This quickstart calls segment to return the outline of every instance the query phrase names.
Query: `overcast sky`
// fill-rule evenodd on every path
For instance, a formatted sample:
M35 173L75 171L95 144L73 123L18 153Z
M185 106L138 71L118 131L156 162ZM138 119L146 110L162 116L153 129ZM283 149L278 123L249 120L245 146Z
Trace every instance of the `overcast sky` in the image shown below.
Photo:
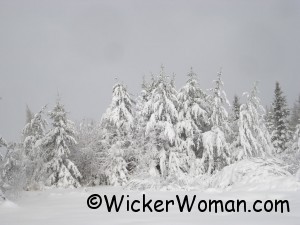
M255 80L259 80L262 100L264 105L272 102L274 83L278 79L291 105L300 93L300 1L284 0L231 1L231 0L208 1L140 0L134 1L124 0L120 1L64 0L54 1L32 0L0 0L0 97L0 135L9 140L18 140L25 121L25 113L26 103L35 113L46 103L52 109L58 90L72 120L78 121L84 118L99 119L111 100L111 91L116 77L127 85L132 94L138 94L143 76L159 72L161 63L165 66L167 73L176 73L176 86L180 87L184 82L191 65L199 76L201 86L205 89L210 88L218 70L222 66L226 92L231 100L234 93L241 94L250 88Z

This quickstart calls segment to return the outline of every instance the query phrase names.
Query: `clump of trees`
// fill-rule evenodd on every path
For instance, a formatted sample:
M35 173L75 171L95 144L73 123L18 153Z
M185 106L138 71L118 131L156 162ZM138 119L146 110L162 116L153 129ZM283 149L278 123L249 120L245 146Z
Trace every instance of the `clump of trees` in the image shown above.
M230 111L230 105L225 94L221 71L217 76L212 88L207 94L201 87L201 82L192 69L188 74L186 84L177 91L175 84L175 78L167 75L163 67L157 76L152 76L148 81L144 79L140 95L135 98L131 95L124 84L119 82L113 86L111 103L99 122L85 120L76 125L68 119L68 113L59 99L52 110L46 114L46 105L38 113L32 113L28 107L26 113L26 124L22 132L22 143L8 143L0 137L0 147L5 148L6 152L0 159L0 196L4 199L4 194L15 188L30 190L43 188L44 186L57 187L76 187L94 185L118 185L123 186L129 183L136 185L146 185L150 180L154 186L157 182L165 184L175 183L179 185L187 183L189 179L204 175L211 175L231 164L244 159L278 157L295 166L295 173L299 166L295 161L300 153L300 97L290 110L287 105L286 99L278 81L275 86L274 99L267 113L261 104L257 82L248 93L244 93L243 98L235 97Z

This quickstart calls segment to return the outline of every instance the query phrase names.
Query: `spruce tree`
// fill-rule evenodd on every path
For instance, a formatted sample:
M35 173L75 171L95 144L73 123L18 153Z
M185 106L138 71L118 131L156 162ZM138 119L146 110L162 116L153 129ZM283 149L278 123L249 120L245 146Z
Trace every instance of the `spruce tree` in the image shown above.
M296 127L296 130L293 137L293 143L292 147L293 149L296 153L300 153L300 121L299 123Z
M260 100L258 96L257 83L255 83L251 92L252 93L244 93L247 99L246 103L241 105L240 117L239 122L239 137L240 143L242 147L242 150L237 157L237 159L245 158L250 157L264 157L268 155L272 154L273 148L271 141L270 135L265 125L264 114L265 111L263 107L260 103Z
M234 95L233 103L232 104L230 118L229 117L231 132L229 136L230 149L232 149L233 150L231 156L232 159L235 159L238 152L238 150L241 146L240 147L240 142L238 138L239 129L238 124L240 116L240 106L241 106L239 97L236 95Z
M30 151L34 151L36 142L44 137L46 130L47 121L43 118L43 116L46 106L44 106L39 112L34 115L31 112L31 118L25 126L22 132L24 139L23 145L25 150L25 154L34 158L36 155L35 153Z
M296 131L296 127L300 122L300 96L299 94L298 100L295 102L291 111L290 123L290 127L292 131Z
M152 139L149 138L149 135L146 135L146 125L150 118L148 112L144 112L144 109L147 103L150 99L151 98L151 94L155 86L156 81L153 75L152 75L150 81L146 81L143 77L142 89L140 94L137 98L136 103L136 111L134 120L136 125L135 134L135 140L136 140L134 144L138 150L137 155L138 161L139 161L137 165L138 166L137 171L141 172L142 171L146 173L147 174L149 168L149 164L151 160L146 157L150 157L150 154L148 154L151 150L154 143Z
M5 200L5 195L13 198L17 197L19 193L23 188L26 182L26 178L24 168L24 155L21 146L15 143L7 143L4 139L0 138L0 146L6 148L5 154L0 160L0 198L2 191L2 196Z
M185 171L189 171L193 165L196 155L200 155L203 151L202 146L202 133L208 129L209 123L209 113L206 111L208 107L207 96L199 87L197 76L192 69L188 75L188 79L185 85L180 89L178 94L179 108L179 114L177 126L177 132L180 138L179 140L178 147L183 152L185 157L182 157L181 161L183 161L181 165Z
M6 198L4 194L4 186L5 186L3 177L4 171L4 157L0 152L0 200L5 200ZM0 136L0 148L2 148L7 146L7 142Z
M276 84L274 95L275 93L274 99L272 105L272 114L271 121L272 127L271 125L272 132L271 134L272 138L272 142L277 153L281 153L287 149L287 145L290 139L290 133L288 121L289 111L287 107L287 104L285 96L284 96L278 81Z
M77 143L74 137L75 133L74 124L73 122L67 119L67 113L64 107L60 102L58 99L53 110L49 114L50 118L52 121L52 128L45 136L41 141L40 145L42 149L42 156L44 161L43 176L45 176L40 178L42 181L44 177L46 186L67 187L80 187L79 181L82 177L75 164L69 159L71 152L70 148Z
M162 178L166 178L180 172L179 157L180 154L179 149L176 149L177 138L178 138L176 131L176 125L178 121L178 113L177 109L178 105L177 92L172 81L169 76L166 75L162 66L160 74L155 82L149 99L144 106L143 113L146 121L146 134L151 141L152 145L151 158L149 164L158 169L159 173Z
M272 106L266 106L265 109L265 119L264 117L266 124L266 126L270 134L271 134L274 126L273 125L273 110Z
M239 97L236 95L234 95L234 98L232 106L232 119L233 121L237 121L239 119L240 111L240 106L241 106Z
M132 168L134 159L133 158L132 139L133 141L132 135L134 132L134 114L133 110L135 102L132 99L125 86L119 83L117 83L113 88L112 101L109 107L104 115L102 119L102 126L105 131L104 137L103 137L107 147L104 154L105 154L106 160L104 163L105 171L108 178L108 182L112 185L124 185L128 182L129 173Z
M0 136L0 149L2 147L6 147L7 145L7 143L5 139Z
M212 90L211 88L212 94L210 101L211 105L211 113L210 118L211 130L204 133L203 136L203 143L204 149L201 161L202 161L203 167L204 172L212 173L216 170L219 170L230 163L230 158L229 145L227 139L231 131L228 122L228 114L225 108L225 104L230 105L228 101L225 93L223 89L224 84L221 78L221 71L218 74L217 80L214 80L215 86Z
M43 117L44 111L46 107L45 105L39 112L32 116L32 118L25 126L22 133L24 138L23 145L24 152L25 156L25 162L27 182L27 188L33 188L32 186L37 184L41 171L40 172L43 162L41 149L39 145L40 141L44 138L46 132L46 128L47 122Z
M26 105L26 124L30 122L32 120L34 115L30 109L28 105Z

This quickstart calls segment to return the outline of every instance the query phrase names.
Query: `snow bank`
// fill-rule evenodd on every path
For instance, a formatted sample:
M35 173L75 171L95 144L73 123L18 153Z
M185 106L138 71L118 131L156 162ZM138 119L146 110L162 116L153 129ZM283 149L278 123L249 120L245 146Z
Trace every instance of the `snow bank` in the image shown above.
M284 191L289 191L300 190L300 169L295 177L287 169L284 163L280 160L272 158L267 159L257 158L252 159L245 159L225 167L220 171L212 175L204 174L195 178L187 175L184 179L171 180L164 180L158 177L145 176L133 179L127 184L126 189L135 190L190 190L207 191L212 190L216 192L232 190L251 191L265 191L269 190Z
M246 191L259 190L296 190L300 189L300 184L295 177L290 174L285 168L284 164L280 160L274 159L262 159L259 158L255 159L248 159L242 160L226 167L222 170L214 175L210 178L208 183L211 188L218 188L226 190L234 188L235 189L241 189Z

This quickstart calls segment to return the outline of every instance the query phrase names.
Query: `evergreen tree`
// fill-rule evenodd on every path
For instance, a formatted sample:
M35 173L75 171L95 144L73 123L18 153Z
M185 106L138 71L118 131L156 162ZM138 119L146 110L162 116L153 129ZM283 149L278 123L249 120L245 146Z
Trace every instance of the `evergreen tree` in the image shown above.
M273 125L273 111L272 106L268 107L269 106L266 106L265 113L265 119L264 117L266 124L266 126L270 134L271 134L274 126Z
M260 100L257 95L258 93L257 86L256 82L250 94L249 93L245 93L247 99L246 103L241 105L240 117L239 122L239 137L240 143L242 147L242 150L237 157L238 159L250 157L263 157L272 153L273 147L271 142L270 135L265 125L264 114L264 108L260 105Z
M299 94L298 100L295 102L291 111L290 124L291 129L292 131L296 131L296 127L300 122L300 96Z
M25 153L27 156L36 157L36 153L30 151L34 151L35 146L36 142L44 137L47 123L47 121L42 117L46 106L44 106L38 113L34 115L32 114L31 118L25 126L22 132L24 139L23 146L24 144Z
M3 181L4 168L3 163L4 165L4 155L3 157L1 153L0 154L0 200L5 200L6 198L4 194L4 179ZM7 146L7 142L0 136L0 148L6 147Z
M230 156L229 147L228 143L227 138L231 132L228 122L228 114L226 110L224 105L226 104L230 105L228 101L225 93L223 89L223 83L221 79L221 72L219 72L217 80L214 80L215 86L212 90L211 103L211 114L210 116L211 130L204 133L203 138L204 151L202 157L202 163L204 172L212 173L216 170L219 170L230 163Z
M207 111L208 105L207 99L207 95L200 89L196 75L191 69L190 73L188 75L188 79L185 85L180 89L178 94L179 108L179 114L177 128L177 132L180 138L180 140L178 144L178 148L184 153L185 157L181 159L183 168L182 169L188 172L192 166L193 168L193 163L195 160L196 155L202 154L202 133L208 129L209 121L209 116Z
M241 106L239 97L236 95L234 95L233 103L232 105L230 119L229 117L231 132L229 136L230 149L232 149L231 156L232 159L235 159L235 155L237 154L238 150L241 146L240 147L240 142L238 138L239 128L238 124L240 115L240 106Z
M44 111L46 107L45 105L39 112L32 116L32 118L25 126L22 133L24 138L23 145L25 156L26 171L27 183L27 188L31 189L33 185L37 184L41 171L40 171L43 164L42 153L40 147L37 143L44 138L46 130L47 121L43 117Z
M0 146L6 148L6 152L4 156L0 160L0 197L5 198L4 194L12 198L16 198L21 190L23 189L25 182L25 178L26 178L24 170L24 161L21 147L15 143L7 143L4 139L0 138Z
M146 121L146 134L151 141L152 145L151 155L148 163L154 167L149 169L153 170L158 169L160 176L164 178L168 176L173 176L175 173L180 172L179 157L180 154L176 148L177 139L178 137L176 133L176 126L178 119L178 113L177 109L178 105L177 92L172 81L169 76L165 75L164 69L162 66L161 72L155 83L150 96L144 107L143 112Z
M151 98L151 94L155 86L156 82L156 81L153 75L152 74L150 82L146 82L145 78L143 79L142 88L141 94L137 97L136 104L136 109L135 118L134 118L136 126L135 132L135 140L136 140L134 144L139 151L137 153L138 163L137 167L138 165L137 171L143 171L149 169L149 164L150 160L145 156L149 156L149 151L151 151L153 143L152 144L153 140L149 138L149 135L146 135L146 127L147 123L149 120L149 115L143 111L147 103L150 99Z
M6 147L7 145L7 143L5 139L3 139L0 135L0 149L2 147Z
M34 115L28 106L27 104L26 107L26 125L28 123L33 119Z
M44 167L43 171L46 178L45 184L48 186L65 187L80 187L79 181L82 177L75 164L69 159L70 153L70 147L77 143L74 137L75 134L74 123L67 119L67 113L63 105L62 105L58 99L54 108L49 114L52 121L52 128L45 136L41 141L40 145L43 151L42 155L44 160Z
M288 121L289 111L287 107L287 104L285 96L284 96L282 91L278 82L276 82L276 86L274 94L275 94L273 103L272 104L272 114L271 121L272 127L271 125L272 132L271 134L272 138L272 142L277 153L281 153L287 149L287 145L290 139L290 133Z
M292 147L295 152L300 153L300 123L296 126L296 130L293 137L293 145Z
M102 125L106 133L103 138L106 143L107 148L105 151L105 155L106 159L104 165L108 179L109 183L113 185L123 185L127 183L129 174L128 170L132 170L133 162L134 161L132 151L132 135L134 132L134 119L133 110L135 102L132 99L130 95L124 85L117 83L113 88L112 101L110 105L102 119Z
M240 106L241 106L239 98L237 95L234 95L234 98L232 106L232 119L233 121L237 121L239 119L240 111Z

